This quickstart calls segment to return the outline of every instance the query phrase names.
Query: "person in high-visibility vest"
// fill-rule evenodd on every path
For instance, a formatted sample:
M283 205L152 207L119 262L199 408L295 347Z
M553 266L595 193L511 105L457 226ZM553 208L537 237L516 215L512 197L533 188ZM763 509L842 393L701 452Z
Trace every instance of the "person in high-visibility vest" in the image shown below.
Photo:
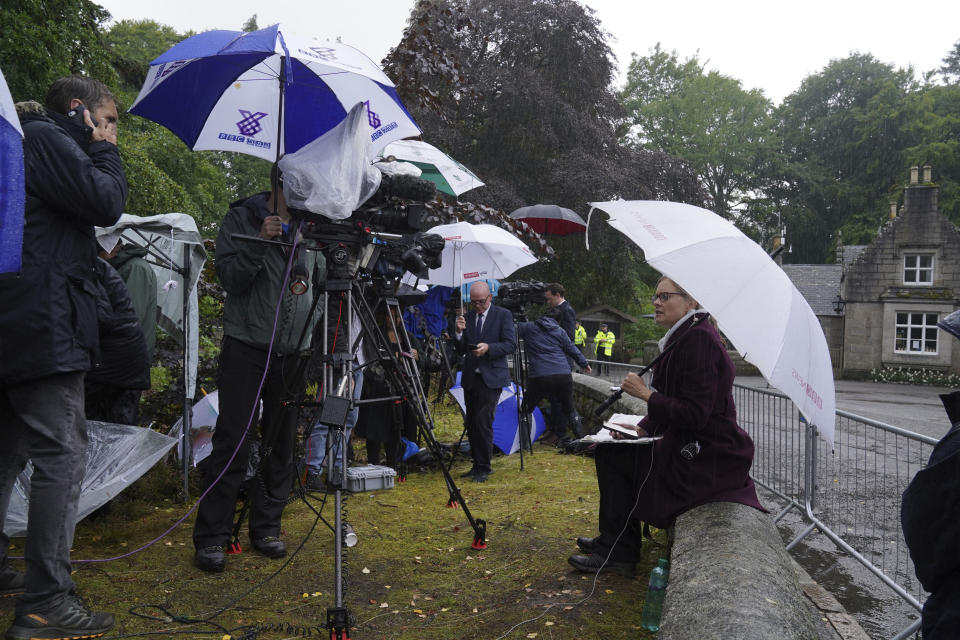
M586 357L586 349L587 333L585 327L583 327L581 323L578 319L576 322L576 328L574 334L574 344Z
M597 366L599 375L609 375L609 364L602 364L604 361L609 363L612 359L613 346L615 342L615 336L613 332L608 330L608 325L605 323L601 323L598 331L594 338L596 353L596 359L602 362Z

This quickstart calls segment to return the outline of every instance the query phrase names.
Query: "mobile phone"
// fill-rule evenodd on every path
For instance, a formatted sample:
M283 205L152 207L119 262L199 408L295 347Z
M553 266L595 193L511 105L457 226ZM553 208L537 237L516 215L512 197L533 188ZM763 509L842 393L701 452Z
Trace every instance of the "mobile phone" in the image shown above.
M67 115L76 121L80 126L87 126L83 115L85 111L88 111L82 103L75 108L69 111ZM90 115L94 127L98 126L98 121L93 116L92 111Z
M477 349L478 347L477 345L473 344L466 344L465 347L468 351L472 351Z

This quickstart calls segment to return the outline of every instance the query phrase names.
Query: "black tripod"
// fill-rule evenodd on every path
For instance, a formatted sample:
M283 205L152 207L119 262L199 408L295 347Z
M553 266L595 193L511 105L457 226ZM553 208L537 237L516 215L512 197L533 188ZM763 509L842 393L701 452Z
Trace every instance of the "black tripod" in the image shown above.
M517 345L514 355L514 377L517 388L516 395L519 436L520 470L524 470L524 449L526 448L532 457L533 454L532 439L532 412L535 407L530 407L528 412L524 404L524 396L526 392L528 363L524 340L518 338Z

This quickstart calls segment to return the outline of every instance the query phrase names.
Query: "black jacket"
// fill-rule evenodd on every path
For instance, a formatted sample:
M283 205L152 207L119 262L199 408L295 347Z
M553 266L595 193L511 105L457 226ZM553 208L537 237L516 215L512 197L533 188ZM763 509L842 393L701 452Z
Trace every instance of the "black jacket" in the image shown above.
M96 361L98 346L96 311L95 239L93 225L112 226L123 211L128 189L117 146L105 141L89 143L90 129L78 125L65 116L40 111L23 117L26 202L21 272L16 274L0 274L0 384L9 384L42 378L54 374L88 370Z
M150 388L150 360L141 324L125 284L118 272L106 261L97 257L95 267L98 274L97 291L97 316L99 332L100 359L87 374L86 380L121 388L144 390Z

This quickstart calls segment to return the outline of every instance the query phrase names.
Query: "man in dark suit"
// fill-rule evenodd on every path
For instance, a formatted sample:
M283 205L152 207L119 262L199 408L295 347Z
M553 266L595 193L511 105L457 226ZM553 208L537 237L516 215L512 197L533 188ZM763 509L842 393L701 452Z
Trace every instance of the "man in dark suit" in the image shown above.
M484 282L475 282L470 288L470 311L464 316L458 316L456 322L456 344L458 352L466 354L462 371L461 384L464 390L465 406L465 419L474 466L461 477L469 477L475 482L485 482L491 472L490 464L493 447L493 418L502 388L510 383L509 370L506 359L507 354L513 353L516 347L516 334L510 311L492 305L492 296L488 285Z

